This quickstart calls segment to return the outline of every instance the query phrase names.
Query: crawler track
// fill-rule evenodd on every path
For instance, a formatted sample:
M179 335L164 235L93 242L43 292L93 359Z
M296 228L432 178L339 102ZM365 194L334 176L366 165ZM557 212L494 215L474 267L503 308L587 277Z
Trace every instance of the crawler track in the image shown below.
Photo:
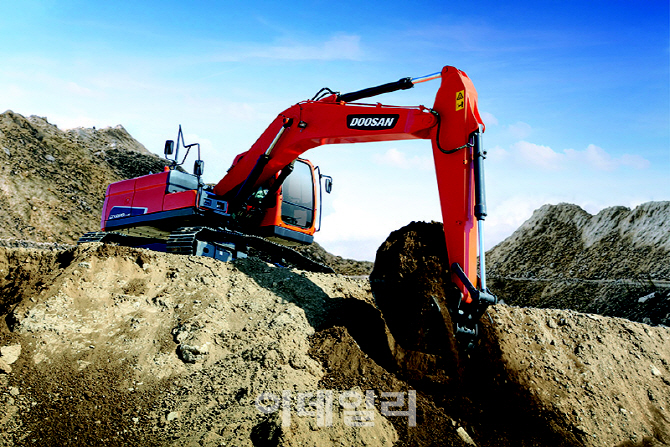
M197 227L183 227L172 232L167 240L132 236L114 232L88 232L80 238L78 243L96 242L115 243L120 245L153 249L181 255L200 255L213 257L216 250L222 250L228 252L231 260L247 256L253 256L278 266L322 273L334 273L332 268L308 258L289 247L273 242L261 237L242 233L221 228ZM215 250L199 249L199 241L212 246Z

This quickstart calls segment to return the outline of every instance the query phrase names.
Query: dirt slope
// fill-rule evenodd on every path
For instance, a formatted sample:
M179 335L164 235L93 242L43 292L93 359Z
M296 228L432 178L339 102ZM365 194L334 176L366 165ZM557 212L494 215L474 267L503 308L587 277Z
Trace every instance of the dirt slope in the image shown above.
M33 116L26 118L10 111L0 114L0 206L3 210L0 219L1 236L32 240L71 243L77 240L82 233L99 229L102 203L107 185L115 181L162 170L165 163L158 157L151 154L120 126L98 130L82 128L64 131L51 124L44 118Z
M366 296L366 283L333 276L322 278L321 288L302 275L252 260L234 265L208 259L180 257L95 244L87 247L48 252L20 249L3 251L3 271L13 279L3 283L5 306L11 307L1 346L21 345L21 355L4 378L3 397L6 414L3 430L6 442L49 445L122 444L133 441L140 444L170 444L178 438L178 445L221 445L251 445L254 436L265 436L263 426L277 422L255 409L254 400L263 391L316 391L323 372L320 364L308 356L309 338L324 317L320 311L328 297L322 288L343 294L341 300L350 295ZM321 433L319 437L339 436L346 445L382 445L365 441L369 436L387 440L387 445L397 438L389 422L381 421L374 429L359 433L341 426L332 434ZM306 440L313 436L308 426L304 424L282 434L282 438Z
M408 381L389 355L394 342L374 304L368 280L284 270L253 259L232 263L95 244L64 250L0 248L1 289L6 323L0 332L0 419L1 445L350 445L463 446L468 439L480 446L563 445L611 446L630 441L642 445L669 445L670 331L628 321L555 310L521 309L495 305L485 322L480 350L463 359L460 385ZM411 415L391 415L393 410L409 412L409 390L416 392L416 426L411 426ZM397 400L384 392L404 393L403 407L387 407ZM297 408L299 396L318 406Z
M670 325L670 202L648 202L632 210L624 207L608 208L593 216L575 205L564 204L543 206L511 236L486 254L490 286L506 303L523 306L567 308L585 312L622 317L651 324Z

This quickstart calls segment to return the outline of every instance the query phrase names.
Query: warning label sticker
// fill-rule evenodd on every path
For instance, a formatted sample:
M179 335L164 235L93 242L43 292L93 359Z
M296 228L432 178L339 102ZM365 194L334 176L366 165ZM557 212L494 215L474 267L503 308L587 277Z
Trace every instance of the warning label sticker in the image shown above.
M458 111L462 109L464 109L465 105L463 104L465 103L464 98L464 90L462 90L456 93L456 109L454 110Z

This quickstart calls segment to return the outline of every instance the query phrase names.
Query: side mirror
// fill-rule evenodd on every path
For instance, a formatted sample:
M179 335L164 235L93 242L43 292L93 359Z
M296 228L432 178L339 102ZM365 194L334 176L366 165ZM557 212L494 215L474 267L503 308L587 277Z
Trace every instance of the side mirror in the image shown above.
M174 141L172 140L166 140L165 145L164 152L165 156L168 156L173 154L174 152Z
M326 177L325 180L325 189L326 193L330 194L332 190L332 184L333 182L331 177Z
M204 161L199 159L195 161L193 170L194 176L195 174L198 178L199 177L203 175L204 167Z

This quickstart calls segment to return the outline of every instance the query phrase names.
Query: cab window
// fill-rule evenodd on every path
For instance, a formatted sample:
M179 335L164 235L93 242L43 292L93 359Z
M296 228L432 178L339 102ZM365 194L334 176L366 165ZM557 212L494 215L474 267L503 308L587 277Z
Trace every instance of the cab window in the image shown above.
M304 228L309 228L312 226L314 217L314 190L312 170L309 165L297 159L293 171L287 178L282 186L282 193L283 197L281 209L281 216L284 223Z

